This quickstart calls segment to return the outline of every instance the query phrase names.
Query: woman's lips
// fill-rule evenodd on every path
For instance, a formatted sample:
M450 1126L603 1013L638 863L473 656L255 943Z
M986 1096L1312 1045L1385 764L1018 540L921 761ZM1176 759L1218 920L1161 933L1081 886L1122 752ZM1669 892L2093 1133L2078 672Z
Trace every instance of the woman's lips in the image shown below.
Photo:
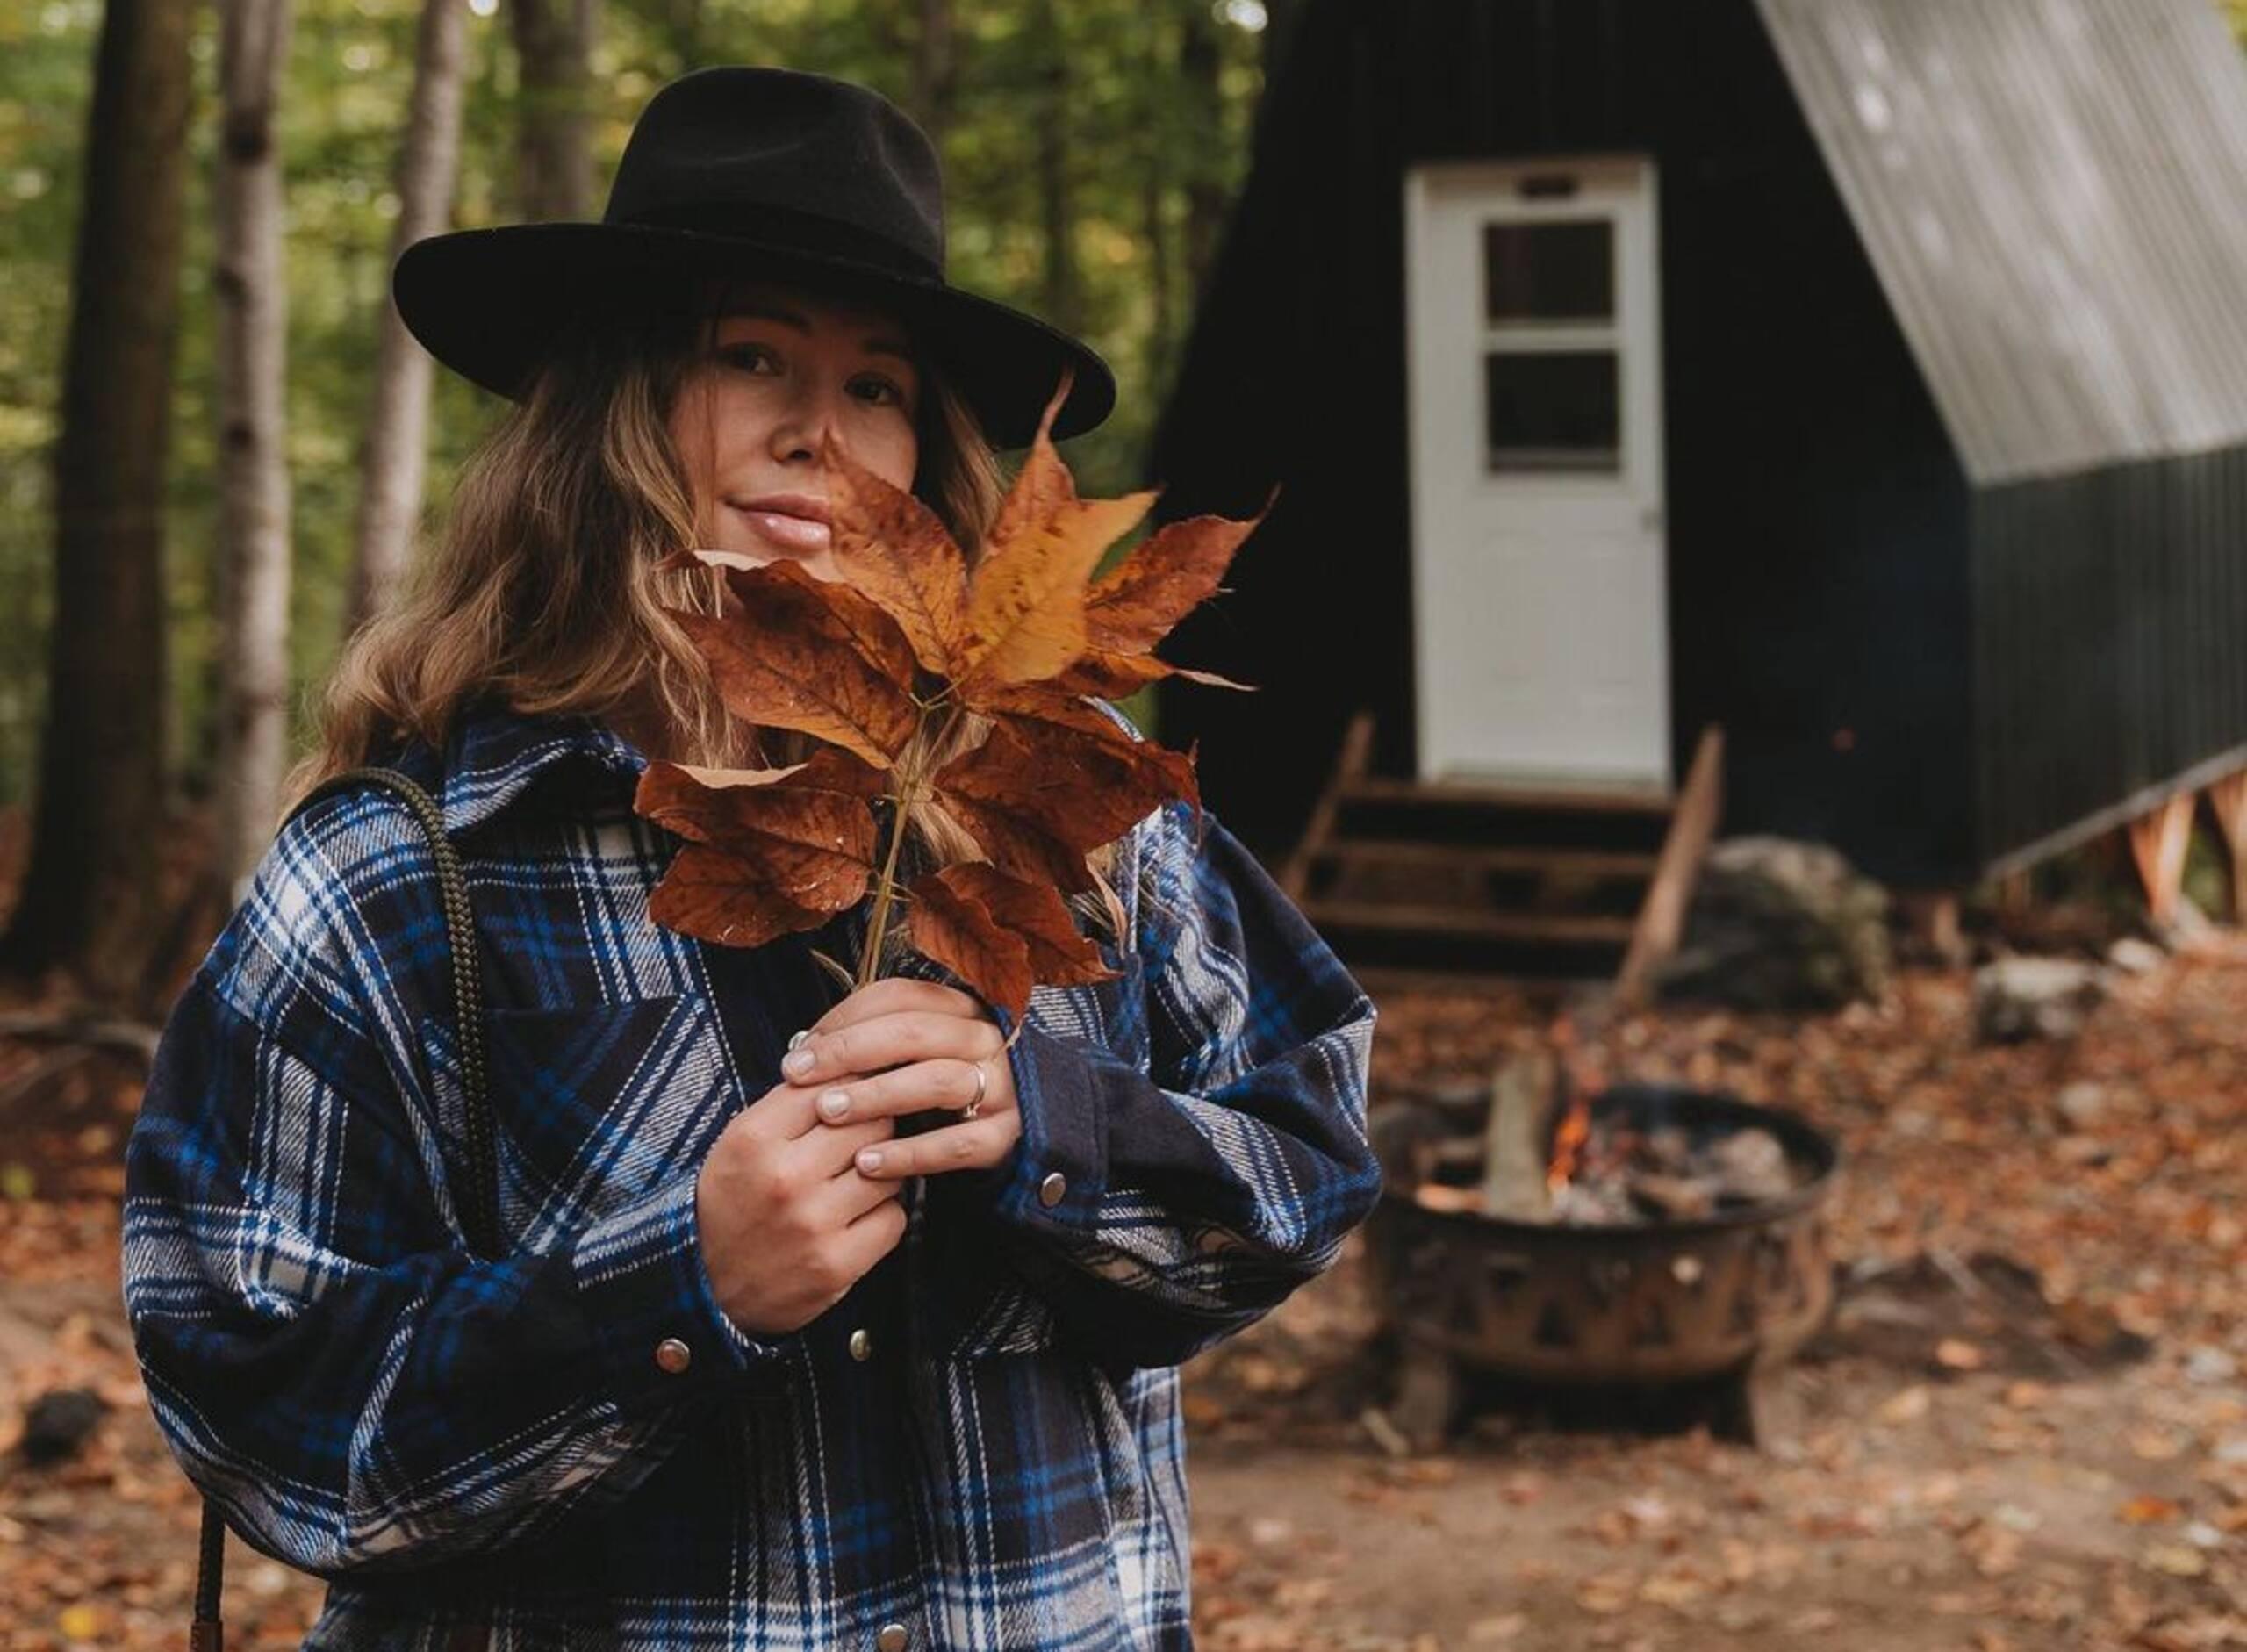
M808 514L824 507L811 506L782 506L760 501L729 502L729 507L743 519L758 535L777 547L793 552L809 554L827 549L831 542L831 528L825 516Z

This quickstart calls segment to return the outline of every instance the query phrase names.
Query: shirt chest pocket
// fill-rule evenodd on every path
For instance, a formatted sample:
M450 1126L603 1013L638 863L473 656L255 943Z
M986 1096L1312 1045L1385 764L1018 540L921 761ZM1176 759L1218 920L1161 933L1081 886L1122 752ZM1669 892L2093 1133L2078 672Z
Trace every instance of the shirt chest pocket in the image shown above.
M739 1090L714 1015L700 998L666 996L554 1009L497 1009L486 1016L486 1055L502 1226L515 1246L537 1251L693 1168L740 1104ZM434 1072L448 1145L464 1140L465 1111L455 1063L440 1059Z

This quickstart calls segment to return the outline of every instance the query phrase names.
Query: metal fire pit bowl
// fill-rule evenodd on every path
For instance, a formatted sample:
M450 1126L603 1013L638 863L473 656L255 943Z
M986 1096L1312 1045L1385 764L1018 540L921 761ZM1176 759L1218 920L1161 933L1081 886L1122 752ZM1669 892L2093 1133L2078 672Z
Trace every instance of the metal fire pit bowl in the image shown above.
M1386 1190L1366 1232L1375 1291L1403 1355L1396 1419L1416 1438L1440 1437L1458 1419L1461 1400L1478 1374L1564 1390L1590 1385L1626 1390L1695 1384L1714 1396L1707 1419L1719 1435L1753 1441L1750 1375L1788 1358L1822 1325L1833 1301L1832 1273L1821 1209L1840 1164L1834 1141L1795 1115L1725 1095L1668 1087L1625 1085L1612 1088L1590 1103L1594 1124L1683 1128L1700 1138L1755 1128L1776 1136L1803 1180L1784 1197L1704 1218L1629 1225L1549 1225L1424 1208L1405 1187Z

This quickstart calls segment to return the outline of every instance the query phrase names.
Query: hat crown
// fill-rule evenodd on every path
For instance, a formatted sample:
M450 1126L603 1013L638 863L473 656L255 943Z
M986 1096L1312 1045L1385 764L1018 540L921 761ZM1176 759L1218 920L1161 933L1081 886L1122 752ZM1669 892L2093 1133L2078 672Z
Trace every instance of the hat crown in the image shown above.
M612 186L603 220L758 236L785 226L798 238L824 242L822 249L915 275L941 278L945 260L942 188L937 156L924 133L894 104L869 90L822 75L771 68L720 67L696 71L666 85L652 97L632 131Z

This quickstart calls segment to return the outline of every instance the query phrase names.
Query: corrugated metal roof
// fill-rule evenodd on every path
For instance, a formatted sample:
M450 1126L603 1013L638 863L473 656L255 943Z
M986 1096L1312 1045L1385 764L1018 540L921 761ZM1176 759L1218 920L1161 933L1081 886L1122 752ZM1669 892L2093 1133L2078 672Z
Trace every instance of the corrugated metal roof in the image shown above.
M2226 446L2247 439L2247 67L2210 0L1756 0L1794 88L1971 476L1983 484Z

